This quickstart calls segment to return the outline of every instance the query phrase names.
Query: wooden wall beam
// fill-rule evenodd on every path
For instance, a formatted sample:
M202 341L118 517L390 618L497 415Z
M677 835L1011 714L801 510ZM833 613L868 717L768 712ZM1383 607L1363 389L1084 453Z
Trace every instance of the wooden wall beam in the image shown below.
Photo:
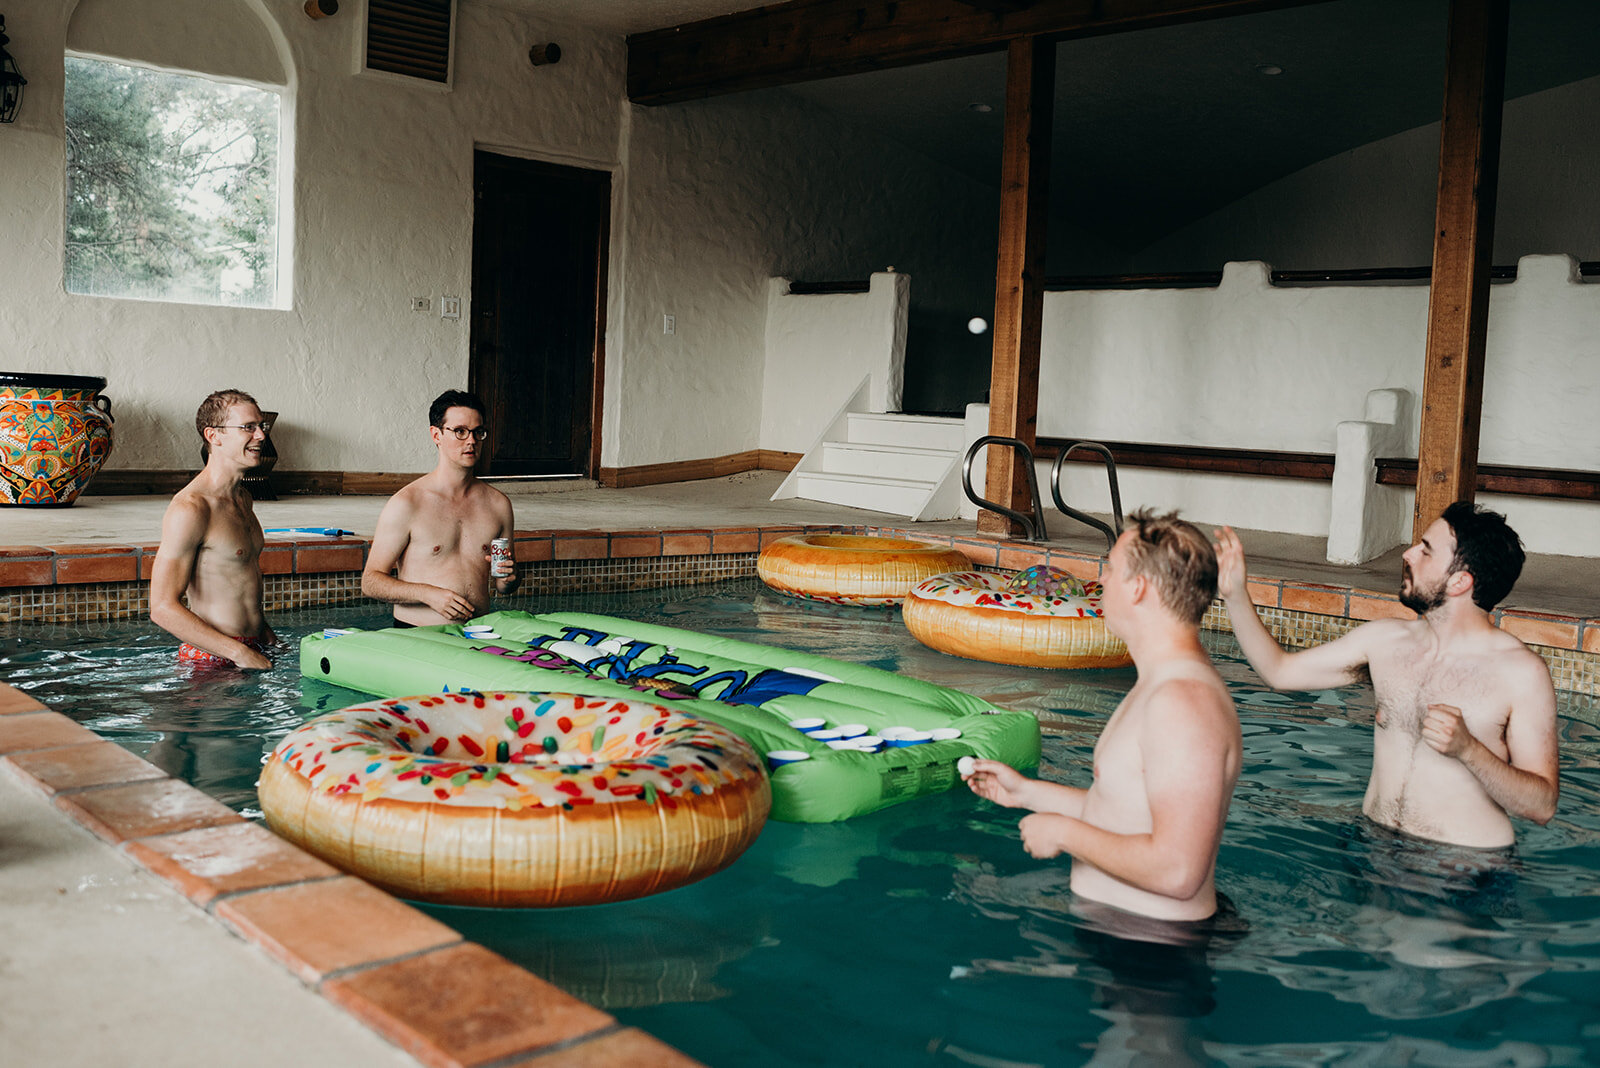
M1032 447L1036 441L1038 387L1055 76L1055 43L1041 38L1016 39L1008 44L996 290L991 373L989 434L1017 438ZM987 451L985 498L1024 513L1032 510L1027 478L1026 462L1014 449L992 446ZM1011 519L984 509L978 515L977 530L982 533L1013 534Z
M1413 540L1418 538L1451 502L1475 497L1492 246L1496 202L1509 0L1452 0L1442 125L1432 272L1419 445L1419 474L1414 509Z
M627 78L629 100L641 104L657 104L1001 50L1020 37L1047 36L1060 40L1327 2L1331 0L1041 0L1023 5L950 0L792 0L744 12L629 36Z

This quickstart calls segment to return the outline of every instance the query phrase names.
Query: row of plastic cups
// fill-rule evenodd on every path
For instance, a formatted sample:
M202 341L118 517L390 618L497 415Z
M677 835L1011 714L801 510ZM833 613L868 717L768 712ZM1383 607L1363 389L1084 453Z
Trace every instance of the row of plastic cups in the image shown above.
M464 637L470 640L486 640L500 637L494 630L493 625L467 625L462 628Z

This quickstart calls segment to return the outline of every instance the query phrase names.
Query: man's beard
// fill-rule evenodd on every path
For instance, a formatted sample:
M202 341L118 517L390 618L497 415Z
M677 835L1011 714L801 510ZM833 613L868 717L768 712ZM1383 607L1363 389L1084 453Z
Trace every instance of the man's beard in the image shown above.
M1441 580L1437 586L1430 591L1422 590L1416 583L1408 563L1403 563L1402 584L1398 599L1402 605L1414 611L1419 616L1424 616L1443 605L1446 599L1445 590L1448 578Z

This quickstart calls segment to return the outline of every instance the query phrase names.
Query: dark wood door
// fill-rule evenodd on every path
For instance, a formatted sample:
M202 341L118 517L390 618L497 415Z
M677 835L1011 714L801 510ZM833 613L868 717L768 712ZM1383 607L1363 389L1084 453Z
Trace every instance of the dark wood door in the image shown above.
M475 155L475 201L469 387L483 397L489 409L490 438L485 467L490 475L593 475L599 463L599 413L610 192L610 174L477 151Z

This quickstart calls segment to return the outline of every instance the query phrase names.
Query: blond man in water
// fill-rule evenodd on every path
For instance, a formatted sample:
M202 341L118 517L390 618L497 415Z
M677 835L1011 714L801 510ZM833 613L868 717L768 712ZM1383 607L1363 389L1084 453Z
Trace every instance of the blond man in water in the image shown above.
M381 512L362 577L362 590L367 596L393 604L396 626L417 626L464 621L488 611L493 590L504 595L515 590L519 582L514 570L507 576L490 575L490 544L493 539L514 537L512 504L504 493L478 479L474 472L487 432L484 403L473 393L451 390L436 398L429 410L430 436L438 452L435 469L396 492Z
M1086 789L1027 777L997 760L976 760L966 781L974 793L1002 805L1034 810L1019 824L1024 846L1033 857L1072 856L1070 887L1078 899L1166 921L1200 921L1216 913L1215 862L1242 754L1241 734L1233 702L1200 641L1198 625L1215 594L1217 563L1208 539L1190 524L1175 517L1136 512L1110 552L1102 576L1102 607L1108 628L1127 643L1139 675L1135 685L1109 718L1095 747L1091 785Z
M242 480L259 465L270 426L253 397L239 390L221 390L210 394L197 410L196 425L207 451L205 468L173 498L163 518L161 542L152 569L150 584L151 621L181 640L179 659L202 666L234 666L262 671L272 665L262 651L276 640L261 607L263 584L259 560L265 538Z
M1490 612L1515 584L1525 559L1519 539L1500 514L1457 501L1404 553L1399 600L1418 615L1414 620L1385 619L1365 623L1331 643L1298 652L1284 651L1261 623L1248 594L1243 546L1230 527L1218 531L1219 585L1240 646L1262 679L1276 690L1321 690L1371 678L1377 703L1372 771L1362 810L1375 823L1402 834L1478 849L1501 849L1515 844L1512 816L1546 824L1554 814L1559 794L1555 699L1550 673L1543 660L1515 637L1495 627Z

